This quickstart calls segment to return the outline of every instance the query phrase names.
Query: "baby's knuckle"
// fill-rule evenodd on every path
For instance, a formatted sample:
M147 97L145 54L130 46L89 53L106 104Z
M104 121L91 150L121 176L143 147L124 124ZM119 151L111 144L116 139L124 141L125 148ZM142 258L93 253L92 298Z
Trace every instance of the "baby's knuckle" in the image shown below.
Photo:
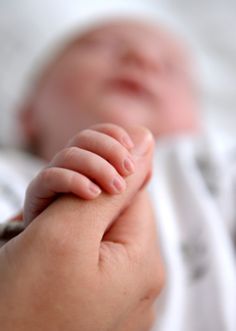
M98 124L91 127L91 129L103 132L111 136L115 139L119 141L122 140L122 139L127 133L125 129L118 125L113 123L105 123L101 124Z
M110 156L115 154L116 155L118 151L118 147L117 146L116 141L111 141L108 139L104 139L103 142L104 149L106 150L108 155Z
M98 169L98 174L102 175L104 179L107 179L109 181L113 180L113 178L118 176L118 172L117 171L110 163L105 161L106 162L101 162L99 166L97 167Z
M119 155L119 157L123 159L126 158L132 158L132 156L131 155L125 147L119 143L118 144L120 145L118 145L116 150Z
M121 144L119 141L114 139L115 140L109 141L111 140L104 141L104 145L106 146L106 150L109 152L107 153L113 157L111 158L114 158L123 159L123 158L127 153L125 149Z
M34 186L38 184L37 181L38 183L38 179L41 173L41 172L35 177L34 177L32 181L31 181L26 189L26 196L29 195L34 188Z
M115 125L114 124L113 129L116 133L118 136L122 137L126 134L127 134L126 130L124 128L117 125Z
M91 126L90 129L95 130L102 130L106 129L104 130L108 129L110 130L112 128L116 126L117 125L107 122L103 123L99 123Z
M63 161L67 163L68 161L68 163L73 160L75 156L78 152L78 148L74 146L66 148L65 148L62 153L61 157Z
M46 183L50 182L55 173L54 168L46 168L42 170L39 174L37 179L39 183Z
M85 140L88 140L86 139L90 138L91 134L91 130L89 129L85 129L83 130L76 135L75 140L76 145L78 145Z
M120 125L112 123L107 123L108 126L112 129L118 132L123 132L124 130Z
M126 130L123 128L117 125L113 124L111 124L109 128L110 130L116 138L118 140L122 140L122 139L126 134L127 136Z
M86 137L86 138L91 135L92 130L89 128L87 129L85 129L81 131L78 135L78 137L82 138L80 137Z

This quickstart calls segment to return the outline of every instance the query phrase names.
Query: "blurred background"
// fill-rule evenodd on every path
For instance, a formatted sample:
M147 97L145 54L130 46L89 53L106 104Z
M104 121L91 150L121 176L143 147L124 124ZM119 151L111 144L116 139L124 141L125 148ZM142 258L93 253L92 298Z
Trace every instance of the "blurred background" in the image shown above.
M207 117L212 123L230 130L232 134L235 132L236 116L236 44L233 37L236 27L236 2L233 0L218 1L204 0L197 1L191 0L168 0L158 2L168 4L173 11L186 25L186 29L190 28L192 30L193 38L197 40L201 48L205 58L204 69L206 74L202 78L202 84L204 93L203 100L207 113Z
M79 19L82 21L102 10L108 14L117 3L123 3L123 12L131 6L142 12L143 8L150 5L155 6L157 12L162 9L180 22L195 46L195 55L202 67L198 71L201 82L201 97L204 120L211 126L222 127L232 137L234 137L236 122L236 43L234 39L234 33L236 29L236 2L232 0L221 0L217 1L209 0L191 0L125 1L80 0L77 5L79 12ZM21 74L25 64L31 61L26 54L31 52L31 47L35 47L40 38L41 29L37 29L37 22L32 14L31 25L23 19L29 8L23 3L16 0L1 0L0 21L0 34L1 46L0 59L1 63L0 68L1 75L0 90L0 140L3 145L12 140L14 125L14 107L10 107L8 103L11 98L12 91L17 90L21 94L19 86L22 87ZM41 15L40 20L45 20L44 24L47 30L43 32L50 35L50 11L56 13L59 18L65 14L58 0L52 10L46 1L28 1L28 3L35 4L37 16ZM25 35L24 41L18 39L16 32Z

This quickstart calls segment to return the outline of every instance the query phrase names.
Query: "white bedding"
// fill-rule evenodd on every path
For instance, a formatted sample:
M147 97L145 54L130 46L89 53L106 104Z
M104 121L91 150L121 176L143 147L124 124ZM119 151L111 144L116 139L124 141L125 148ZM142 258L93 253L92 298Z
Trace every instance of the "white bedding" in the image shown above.
M154 159L154 174L151 184L151 195L156 212L158 231L167 272L167 281L165 289L158 301L160 310L154 331L236 331L235 309L236 305L236 270L234 249L231 238L235 232L235 178L236 164L227 153L223 156L219 151L215 151L215 146L205 140L193 142L189 136L157 143L157 152Z
M44 165L44 162L28 154L14 150L6 150L0 149L0 224L3 223L21 211L23 207L25 192L27 187L29 183L32 179Z

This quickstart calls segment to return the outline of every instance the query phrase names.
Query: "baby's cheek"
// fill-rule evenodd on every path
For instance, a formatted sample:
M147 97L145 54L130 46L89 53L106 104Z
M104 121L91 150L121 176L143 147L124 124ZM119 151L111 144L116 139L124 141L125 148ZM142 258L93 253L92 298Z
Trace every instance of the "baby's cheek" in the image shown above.
M149 124L151 130L155 136L168 135L185 132L191 130L195 126L196 120L196 107L195 102L192 97L185 92L175 90L173 93L166 94L156 107L155 112L151 113Z

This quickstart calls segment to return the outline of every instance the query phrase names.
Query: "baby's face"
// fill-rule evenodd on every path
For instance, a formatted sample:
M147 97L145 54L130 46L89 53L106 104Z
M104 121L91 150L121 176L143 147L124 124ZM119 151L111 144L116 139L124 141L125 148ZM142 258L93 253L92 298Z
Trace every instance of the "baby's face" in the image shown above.
M35 121L41 140L43 157L49 158L65 144L68 139L78 131L93 124L101 122L110 122L125 126L139 124L146 126L157 136L189 131L193 130L197 125L195 109L195 99L189 61L188 57L181 44L170 34L163 29L139 23L122 22L105 25L92 31L73 41L56 60L42 86L34 102Z

